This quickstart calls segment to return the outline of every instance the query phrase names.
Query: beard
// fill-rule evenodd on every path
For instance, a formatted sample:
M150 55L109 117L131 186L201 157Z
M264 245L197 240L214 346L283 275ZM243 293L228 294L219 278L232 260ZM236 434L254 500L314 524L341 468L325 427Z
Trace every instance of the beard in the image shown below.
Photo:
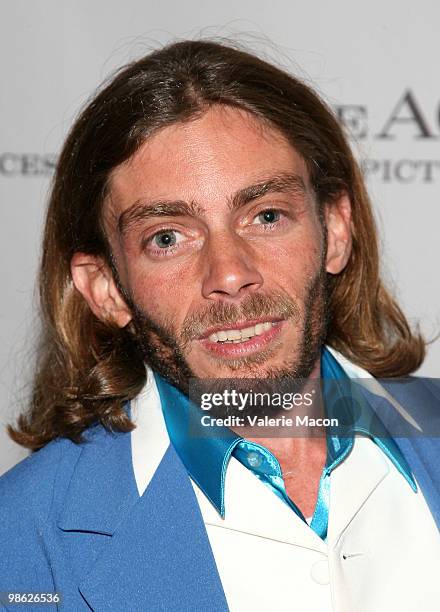
M258 293L250 294L238 305L221 302L214 302L204 309L187 317L184 321L180 332L176 332L170 319L159 323L138 307L133 298L121 285L116 273L115 276L118 287L133 315L129 328L146 364L186 395L190 396L190 381L198 378L186 359L185 353L192 341L199 337L205 329L222 323L230 324L245 320L273 317L292 321L298 329L299 339L297 355L279 365L264 367L264 363L278 350L276 343L256 353L227 361L217 357L219 366L228 369L234 379L234 385L237 389L237 378L250 378L257 379L261 391L265 381L286 381L295 392L300 392L315 366L327 334L329 319L327 274L322 256L319 269L306 288L305 294L303 316L295 299L284 293L274 293L268 294ZM254 407L253 414L267 414L267 410ZM232 414L233 409L226 413L224 407L221 416ZM209 414L215 417L214 411Z

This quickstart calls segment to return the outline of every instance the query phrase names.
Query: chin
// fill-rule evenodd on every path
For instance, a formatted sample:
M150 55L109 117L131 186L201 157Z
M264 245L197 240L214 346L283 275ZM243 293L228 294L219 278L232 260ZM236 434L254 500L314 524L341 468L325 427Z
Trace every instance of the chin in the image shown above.
M256 354L253 360L248 359L245 363L243 360L229 360L228 362L217 360L198 365L191 368L197 378L271 378L284 375L284 372L290 372L296 366L294 354L292 359L271 358L265 358Z

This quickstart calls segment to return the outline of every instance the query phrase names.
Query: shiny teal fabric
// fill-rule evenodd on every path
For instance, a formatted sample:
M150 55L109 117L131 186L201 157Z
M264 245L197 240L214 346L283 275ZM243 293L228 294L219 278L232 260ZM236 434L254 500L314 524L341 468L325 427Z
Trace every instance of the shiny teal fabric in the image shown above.
M223 517L225 516L224 489L226 471L231 455L250 470L292 509L302 520L307 521L301 511L288 496L278 460L270 451L263 446L245 439L225 426L203 427L200 422L201 410L187 396L171 385L156 372L154 374L160 397L167 430L171 441L190 476L194 480ZM380 447L416 492L417 488L408 465L399 449L385 429L381 432L376 418L374 433L368 430L372 410L359 394L355 399L362 404L362 418L353 421L351 401L347 399L344 384L349 379L339 364L327 348L323 347L321 354L321 377L323 381L323 393L326 416L343 418L347 425L343 433L327 428L327 458L320 480L317 501L310 526L322 539L326 539L328 523L330 487L330 475L352 450L355 434L367 435Z

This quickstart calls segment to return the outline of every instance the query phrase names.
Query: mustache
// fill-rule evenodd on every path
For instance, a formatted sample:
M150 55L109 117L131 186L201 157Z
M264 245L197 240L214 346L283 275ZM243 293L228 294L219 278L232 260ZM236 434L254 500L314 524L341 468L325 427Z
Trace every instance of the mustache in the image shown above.
M247 295L239 305L221 301L212 303L198 313L194 313L184 320L179 336L181 342L184 347L191 341L198 338L209 328L217 325L226 324L232 325L242 321L260 318L265 316L283 319L291 319L296 323L300 318L300 310L295 300L284 293L271 293L270 295L261 293L254 293Z

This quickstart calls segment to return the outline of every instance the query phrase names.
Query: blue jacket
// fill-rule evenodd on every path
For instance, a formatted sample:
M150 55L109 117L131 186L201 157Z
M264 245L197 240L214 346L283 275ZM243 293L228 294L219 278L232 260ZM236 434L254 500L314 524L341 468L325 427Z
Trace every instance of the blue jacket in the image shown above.
M219 612L229 610L197 501L188 474L171 444L143 496L139 497L132 465L130 433L110 433L100 425L87 429L85 442L78 445L65 438L54 440L16 465L0 478L0 592L58 592L62 597L60 609L73 612L84 610L113 611ZM411 467L440 530L440 471L437 466L440 456L440 388L432 381L413 378L411 382L390 382L384 385L431 437L421 436L394 438ZM389 402L369 393L369 402L384 422L400 418ZM55 609L55 606L10 605L2 608L12 610Z

